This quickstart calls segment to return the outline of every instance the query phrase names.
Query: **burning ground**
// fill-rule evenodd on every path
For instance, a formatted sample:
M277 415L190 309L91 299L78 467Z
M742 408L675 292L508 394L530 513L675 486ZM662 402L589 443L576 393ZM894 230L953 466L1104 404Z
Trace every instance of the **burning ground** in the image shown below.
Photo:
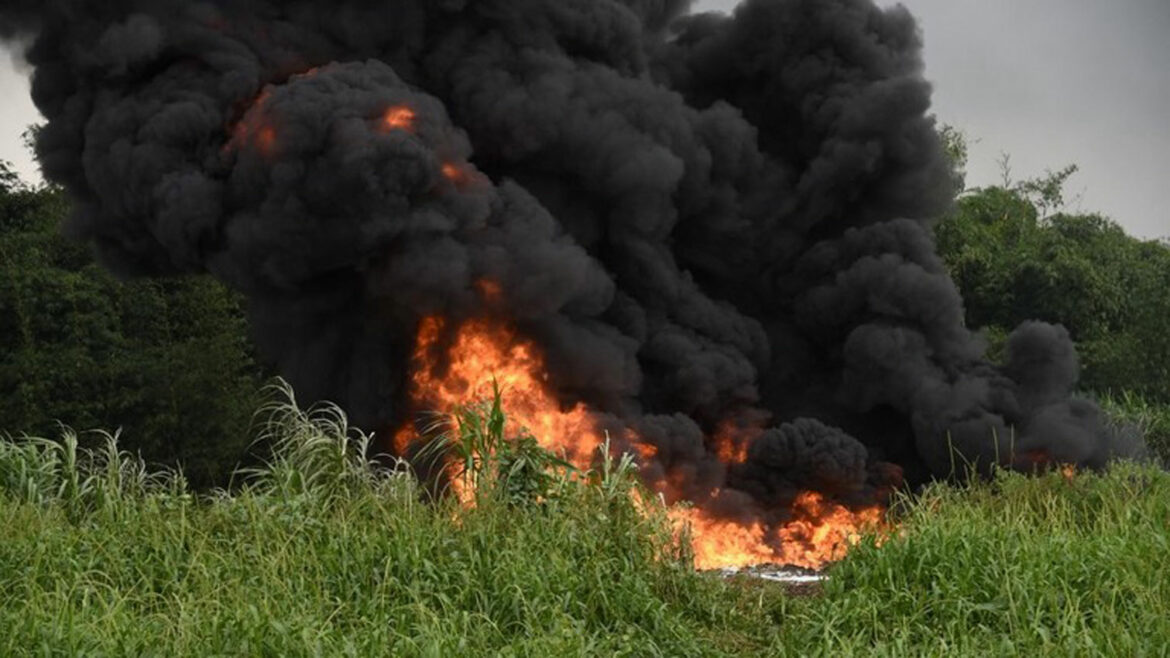
M916 23L904 8L880 9L868 0L748 0L731 16L691 14L679 0L128 1L14 0L0 8L0 28L34 68L33 97L48 122L36 141L46 178L67 188L75 208L66 230L94 245L109 268L129 276L208 272L246 294L256 347L307 397L336 400L361 426L380 429L384 447L409 455L417 416L502 382L511 415L550 447L587 466L607 432L616 448L636 454L645 483L671 501L690 500L698 547L706 536L717 546L706 565L787 560L817 543L825 518L845 517L841 536L872 515L892 489L950 475L956 463L1029 469L1055 463L1094 467L1143 450L1137 439L1108 430L1096 405L1070 396L1079 372L1068 332L1039 322L1022 325L1009 339L1005 364L989 364L982 339L963 326L962 300L934 250L929 228L953 200L952 178L932 121Z

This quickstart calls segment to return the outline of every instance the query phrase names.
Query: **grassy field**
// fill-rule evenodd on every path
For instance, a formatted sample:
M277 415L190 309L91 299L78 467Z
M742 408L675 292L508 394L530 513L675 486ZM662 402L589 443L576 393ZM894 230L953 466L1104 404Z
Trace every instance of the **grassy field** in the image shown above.
M1154 467L1121 465L1104 474L1004 476L961 488L937 485L896 506L899 530L878 546L870 539L834 568L821 594L792 597L773 584L694 573L659 510L632 502L633 474L619 465L589 478L532 478L540 455L518 447L497 463L467 462L481 480L474 508L429 503L413 478L402 470L374 472L361 458L363 443L335 412L304 413L287 404L268 409L275 457L228 493L194 497L175 474L152 473L108 442L93 453L77 448L75 441L9 440L0 445L0 656L76 656L383 656L971 655L1168 655L1170 633L1170 476ZM491 438L491 413L472 435Z

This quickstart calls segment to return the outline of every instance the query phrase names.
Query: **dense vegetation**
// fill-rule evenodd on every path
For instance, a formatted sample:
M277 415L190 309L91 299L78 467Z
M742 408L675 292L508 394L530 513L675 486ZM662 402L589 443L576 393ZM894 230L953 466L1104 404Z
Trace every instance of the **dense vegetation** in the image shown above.
M939 250L963 296L969 327L982 330L989 339L993 359L1000 354L1008 332L1023 321L1034 319L1064 325L1076 341L1082 364L1081 387L1099 398L1117 418L1140 424L1158 455L1170 459L1170 330L1170 242L1133 238L1111 219L1092 213L1067 212L1064 185L1077 170L1074 165L1032 180L1013 181L1005 160L1002 185L963 191L952 214L936 227ZM946 130L961 186L966 154L961 134Z
M81 428L122 428L122 444L152 462L180 463L193 483L203 486L225 481L246 450L249 420L257 405L257 370L249 354L244 321L237 298L208 276L122 282L96 263L88 249L62 237L57 228L68 207L63 193L53 188L31 188L18 182L8 166L0 162L0 431L54 434L58 422Z
M109 441L97 453L78 449L75 439L0 441L0 526L9 530L0 546L0 655L28 655L403 655L638 655L858 655L1156 655L1170 645L1170 580L1170 474L1150 467L1120 466L1103 475L1050 473L1035 479L1010 474L959 489L941 483L898 505L899 531L867 541L833 569L822 592L792 597L776 585L696 573L652 498L630 496L636 487L627 464L584 476L571 474L528 449L499 460L482 451L501 440L498 408L465 411L463 429L451 442L462 447L477 486L474 507L428 503L414 478L403 470L369 468L363 437L348 431L340 413L326 408L308 414L285 402L269 407L264 426L276 450L268 466L252 470L234 494L192 495L177 475L149 470ZM529 457L544 465L535 471L516 464Z
M956 214L941 223L937 231L940 250L963 294L969 326L985 328L993 338L1001 337L1021 322L1033 318L1064 325L1077 342L1082 362L1082 384L1095 391L1133 391L1158 402L1170 402L1170 333L1165 330L1170 309L1170 248L1166 243L1133 239L1111 220L1096 214L1041 214L1042 208L1017 186L980 189L960 197Z

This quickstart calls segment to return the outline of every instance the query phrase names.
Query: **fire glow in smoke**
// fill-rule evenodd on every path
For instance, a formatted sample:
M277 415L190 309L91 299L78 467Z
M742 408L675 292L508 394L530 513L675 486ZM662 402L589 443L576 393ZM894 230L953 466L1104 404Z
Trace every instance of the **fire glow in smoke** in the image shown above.
M388 130L402 130L413 132L416 115L408 106L399 105L392 107L386 111L383 117L383 125Z
M128 276L208 272L245 294L256 348L307 398L336 400L362 426L382 429L387 449L405 440L398 430L429 405L445 405L483 385L482 372L508 379L510 412L550 446L586 461L606 431L640 458L643 479L671 501L688 501L703 565L761 560L818 562L835 556L895 487L950 475L953 463L1095 467L1144 450L1134 436L1108 428L1094 403L1070 396L1079 374L1075 351L1064 328L1028 322L1009 337L1004 364L989 363L983 338L964 327L962 299L935 252L930 226L953 202L952 176L932 120L917 25L904 7L880 8L871 0L745 0L732 15L689 15L687 0L307 0L300 2L9 0L0 9L0 37L31 45L22 53L34 68L33 97L47 121L36 144L46 177L72 194L71 233L93 244L110 267Z

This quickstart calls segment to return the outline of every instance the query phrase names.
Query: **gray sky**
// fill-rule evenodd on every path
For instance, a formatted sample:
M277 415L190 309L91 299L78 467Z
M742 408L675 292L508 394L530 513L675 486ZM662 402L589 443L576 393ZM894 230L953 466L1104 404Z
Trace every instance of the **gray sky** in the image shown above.
M918 16L925 35L927 75L935 85L935 111L941 120L962 129L972 141L968 185L997 183L1001 178L999 160L1002 153L1010 153L1013 178L1026 178L1076 162L1081 168L1068 187L1079 198L1070 204L1071 210L1098 211L1112 217L1132 233L1144 237L1170 237L1166 182L1170 175L1170 15L1170 0L901 0ZM35 179L35 166L21 145L20 133L38 117L29 100L26 76L15 71L9 58L0 56L0 158L13 161L26 178ZM697 0L696 10L729 10L737 0Z

